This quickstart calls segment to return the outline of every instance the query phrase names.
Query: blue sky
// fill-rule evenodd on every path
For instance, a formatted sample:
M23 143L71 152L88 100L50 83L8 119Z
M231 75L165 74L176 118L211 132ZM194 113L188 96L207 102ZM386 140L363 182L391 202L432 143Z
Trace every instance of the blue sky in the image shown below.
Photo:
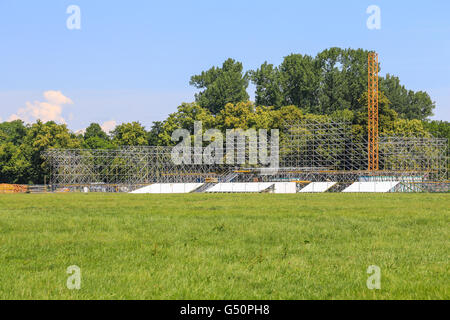
M334 46L371 49L378 51L381 63L381 74L390 73L398 76L409 89L427 91L437 105L434 118L450 121L450 1L377 1L373 0L315 1L234 1L120 1L86 0L57 1L53 0L0 0L0 118L5 121L13 115L53 103L42 96L49 91L58 91L73 103L59 104L61 116L73 130L84 128L91 122L117 121L117 123L138 120L148 128L154 120L162 120L182 102L191 102L196 89L189 86L189 77L220 63L229 57L242 61L246 70L256 68L265 61L278 65L289 53L304 53L314 55L324 49ZM70 30L66 28L67 7L73 4L81 8L81 30ZM373 4L381 8L381 30L368 30L366 8ZM253 97L253 87L249 87L249 94Z

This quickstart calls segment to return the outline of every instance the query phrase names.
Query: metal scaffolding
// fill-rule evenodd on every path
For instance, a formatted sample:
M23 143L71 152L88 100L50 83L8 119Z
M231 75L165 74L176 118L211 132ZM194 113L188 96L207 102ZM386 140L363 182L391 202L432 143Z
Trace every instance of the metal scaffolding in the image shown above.
M344 121L336 121L323 117L316 119L304 119L299 122L287 124L280 134L279 159L279 168L270 168L264 165L252 165L248 163L249 151L249 143L237 143L235 153L243 152L246 157L245 163L229 164L225 161L220 164L195 164L194 158L206 149L201 148L190 155L191 159L190 163L173 164L172 157L173 147L126 147L114 150L58 149L48 149L43 154L51 172L51 184L55 187L69 187L96 186L105 191L127 191L153 183L200 182L217 181L221 182L256 181L296 181L300 183L312 181L331 181L345 183L350 183L367 179L386 181L393 180L413 182L427 187L419 190L431 191L444 184L448 190L448 149L448 140L431 137L417 137L381 136L379 140L379 168L375 171L367 169L368 150L367 138L353 134L351 124ZM108 189L101 186L113 186Z
M43 153L51 169L51 183L59 185L115 184L122 185L140 185L155 182L189 182L194 180L198 177L204 178L216 175L215 165L189 165L185 164L177 165L173 163L171 156L173 147L166 147L157 146L153 147L123 147L119 149L109 150L67 149L48 149Z
M330 118L321 119L311 118L305 118L301 121L292 123L286 123L285 128L280 145L280 166L290 168L306 168L313 171L328 170L341 171L366 170L365 166L367 162L367 144L362 137L357 137L352 134L352 130L351 123L343 121L337 121Z

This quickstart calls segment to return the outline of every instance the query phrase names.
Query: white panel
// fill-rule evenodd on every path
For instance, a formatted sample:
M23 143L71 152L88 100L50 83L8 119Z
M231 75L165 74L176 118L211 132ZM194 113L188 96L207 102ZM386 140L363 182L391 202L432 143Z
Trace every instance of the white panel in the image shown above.
M335 182L312 182L310 183L299 191L300 192L305 193L319 193L327 191L329 189L337 183Z
M200 187L204 183L164 183L162 184L153 184L136 190L130 193L136 194L149 193L188 193Z
M296 193L296 183L294 182L278 182L274 183L274 193Z
M135 190L129 193L135 194L150 193L152 192L150 192L151 190L151 185L147 186L146 186Z
M208 189L206 192L261 192L270 187L274 184L273 182L265 183L253 182L255 183L219 183Z
M383 192L388 192L393 189L396 185L400 183L399 181L388 181L386 182L356 182L351 185L342 191L343 192Z

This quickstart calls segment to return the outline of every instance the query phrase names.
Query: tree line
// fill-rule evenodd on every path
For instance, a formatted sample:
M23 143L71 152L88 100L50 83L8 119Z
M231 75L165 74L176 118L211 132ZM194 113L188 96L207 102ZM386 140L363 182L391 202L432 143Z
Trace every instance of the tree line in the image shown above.
M331 114L336 111L347 110L357 112L368 107L362 103L367 90L367 69L368 51L361 49L352 49L330 48L321 52L314 57L300 54L292 54L285 57L282 63L278 67L265 61L259 68L244 73L242 63L231 59L226 60L221 67L214 67L210 69L192 77L190 83L196 87L203 90L194 96L199 105L208 109L214 114L218 113L227 103L235 103L248 100L249 96L246 90L250 81L256 86L255 99L255 105L272 106L276 108L289 105L294 105L307 112L319 114ZM379 88L390 102L390 107L397 113L400 118L425 120L432 115L435 104L426 92L409 90L401 84L398 77L388 74L379 78Z
M183 103L163 121L156 121L148 131L140 122L122 123L109 133L104 132L99 124L93 123L81 134L72 133L66 125L53 122L26 124L20 120L0 123L0 183L44 183L49 173L41 152L48 148L95 149L111 149L123 146L169 146L175 144L171 139L172 132L179 127L193 131L194 121L203 121L203 131L212 128L224 129L239 128L246 129L251 128L282 129L286 121L295 121L307 117L327 121L331 119L351 122L354 135L362 139L367 136L367 51L350 49L330 48L313 57L294 53L286 57L278 67L265 62L256 70L244 72L242 63L228 58L221 67L214 67L190 78L190 84L199 89L193 103ZM435 106L427 92L407 90L400 82L399 78L388 74L380 78L379 104L380 134L424 137L432 135L450 139L450 122L428 120ZM255 102L250 102L247 90L250 81L256 86Z

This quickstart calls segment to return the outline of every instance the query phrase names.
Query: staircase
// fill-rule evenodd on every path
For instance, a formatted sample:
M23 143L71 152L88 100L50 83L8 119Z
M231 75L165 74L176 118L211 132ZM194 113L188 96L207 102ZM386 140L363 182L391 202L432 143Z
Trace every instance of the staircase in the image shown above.
M200 193L204 192L211 187L217 184L218 183L212 182L207 182L209 183L205 183L201 186L193 191L191 192L196 193Z
M239 175L239 173L232 171L228 171L228 172L219 177L219 182L230 182L234 179Z
M200 193L204 192L215 185L219 183L223 183L230 182L234 179L239 175L239 173L232 171L228 171L218 177L217 182L207 182L205 183L201 186L193 191L191 192L196 193Z
M341 192L352 184L354 183L352 182L339 182L337 183L326 191L326 192L330 193L334 193Z

